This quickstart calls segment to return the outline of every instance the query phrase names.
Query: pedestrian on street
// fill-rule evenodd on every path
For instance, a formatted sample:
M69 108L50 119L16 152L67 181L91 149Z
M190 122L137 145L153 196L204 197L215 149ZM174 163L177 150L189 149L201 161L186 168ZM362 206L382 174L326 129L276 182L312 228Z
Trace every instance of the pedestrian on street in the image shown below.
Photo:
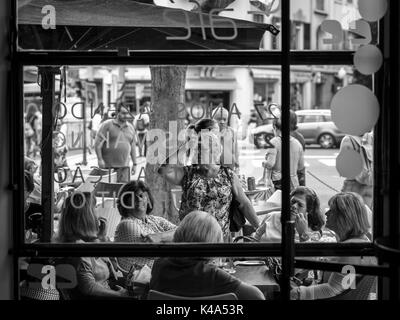
M270 142L274 147L268 149L265 157L266 161L263 162L264 171L263 176L260 182L265 182L266 187L272 187L277 190L281 190L282 168L282 149L281 126L281 119L275 119L273 125L275 137ZM299 172L304 171L304 153L301 145L295 137L290 136L290 170L291 190L292 190L300 185L298 176Z
M299 141L299 142L302 146L304 152L305 152L306 146L305 139L303 135L299 132L298 133L297 120L297 114L292 110L290 110L290 135ZM303 170L298 171L297 176L298 174L299 184L301 186L305 186L306 184L306 179L305 168L304 166Z
M139 156L146 156L147 151L146 138L148 129L150 122L149 112L150 108L150 101L144 101L139 110L139 114L135 116L135 118L133 122L134 127L137 131L138 135Z
M372 133L367 133L364 135L358 136L348 135L343 138L340 148L340 153L344 150L353 150L361 155L363 166L361 173L353 179L345 178L341 192L354 192L360 195L363 199L366 205L371 209L373 204L373 150Z
M110 119L103 122L97 134L95 144L95 149L98 160L98 164L100 168L112 168L116 170L117 174L117 182L130 182L130 174L134 175L136 171L136 133L134 127L129 121L132 117L132 116L127 107L123 106L123 104L118 104L116 111L116 115L114 119ZM131 157L133 164L132 168L130 171L129 160L129 156Z
M234 129L228 125L229 115L228 110L221 106L219 106L214 110L212 114L212 118L218 122L222 148L223 146L223 150L221 158L221 165L231 168L235 173L239 173L239 150L238 146L237 135Z

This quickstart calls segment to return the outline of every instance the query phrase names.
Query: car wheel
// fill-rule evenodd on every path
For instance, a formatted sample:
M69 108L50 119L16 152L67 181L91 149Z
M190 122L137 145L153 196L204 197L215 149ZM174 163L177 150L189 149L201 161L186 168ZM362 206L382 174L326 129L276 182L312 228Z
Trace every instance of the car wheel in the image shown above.
M332 135L328 133L324 133L318 138L318 142L320 146L324 149L328 149L333 148L336 144L335 139Z

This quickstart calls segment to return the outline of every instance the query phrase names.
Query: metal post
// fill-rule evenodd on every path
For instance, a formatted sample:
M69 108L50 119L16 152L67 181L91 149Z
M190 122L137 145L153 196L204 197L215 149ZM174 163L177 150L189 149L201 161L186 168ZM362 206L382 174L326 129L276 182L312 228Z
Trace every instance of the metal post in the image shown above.
M53 217L54 195L54 171L53 148L53 141L54 119L53 111L55 104L55 75L60 73L60 68L54 67L39 67L39 74L41 78L42 115L43 114L42 124L41 159L42 171L42 193L43 219L41 241L44 242L51 242L53 231Z
M282 300L290 300L290 281L294 268L294 224L291 220L290 213L290 123L289 125L290 117L290 35L291 31L290 14L290 0L282 1L282 88L281 92L282 110L281 120L282 124L282 211L281 215L282 233L282 264L281 293Z

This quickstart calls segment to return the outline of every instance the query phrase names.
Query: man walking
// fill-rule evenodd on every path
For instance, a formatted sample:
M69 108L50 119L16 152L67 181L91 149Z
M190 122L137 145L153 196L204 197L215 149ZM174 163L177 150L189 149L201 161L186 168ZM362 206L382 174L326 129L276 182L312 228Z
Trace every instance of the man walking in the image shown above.
M135 174L136 170L136 135L134 127L128 120L132 118L130 111L126 107L119 103L116 110L116 114L115 118L107 120L102 124L96 136L95 145L95 149L98 160L98 164L100 168L114 168L117 172L117 182L130 182L130 174ZM129 155L131 158L133 163L132 170L130 170L129 163Z

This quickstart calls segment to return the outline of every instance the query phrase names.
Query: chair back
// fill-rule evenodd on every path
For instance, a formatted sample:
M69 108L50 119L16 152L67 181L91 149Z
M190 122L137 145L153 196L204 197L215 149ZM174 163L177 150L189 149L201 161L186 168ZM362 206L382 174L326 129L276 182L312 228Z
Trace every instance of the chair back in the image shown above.
M233 293L228 293L210 296L195 297L191 297L179 296L161 292L154 290L150 290L148 296L148 300L238 300L237 296Z
M60 294L58 290L56 289L44 289L40 287L36 288L32 288L28 285L26 281L23 281L20 285L20 295L22 300L60 300Z
M124 184L125 183L108 183L100 181L96 185L93 191L95 197L109 197L111 198L115 196L116 198L118 195L119 191Z
M357 282L356 283L356 288L354 289L349 289L338 295L329 299L330 300L369 300L369 297L371 293L375 292L376 286L376 280L377 278L373 276L361 276Z
M104 184L112 184L116 183L117 179L117 177L116 172L111 172L110 175L108 170L98 169L94 169L88 174L90 175L85 176L85 182L80 185L76 190L78 191L85 192L93 192L97 186L97 185L101 183Z
M106 236L112 239L114 237L116 229L121 219L121 216L116 205L116 200L113 198L104 198L104 201L97 203L95 210L96 214L99 218L105 218L107 222L107 227Z

